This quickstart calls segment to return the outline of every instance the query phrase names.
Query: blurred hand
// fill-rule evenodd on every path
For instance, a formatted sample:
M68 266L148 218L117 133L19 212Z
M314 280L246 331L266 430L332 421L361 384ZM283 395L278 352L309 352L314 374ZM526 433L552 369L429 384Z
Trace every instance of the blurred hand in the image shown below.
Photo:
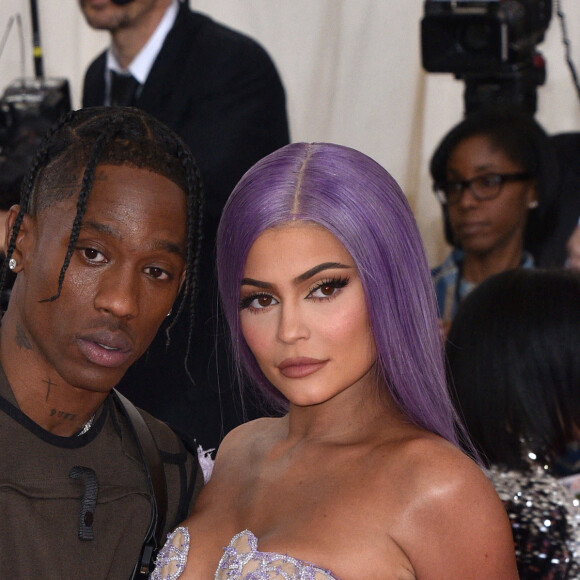
M443 343L445 343L451 326L451 321L449 320L438 319L439 330L441 338Z
M574 231L567 244L567 248L568 258L566 263L566 267L580 271L580 224Z

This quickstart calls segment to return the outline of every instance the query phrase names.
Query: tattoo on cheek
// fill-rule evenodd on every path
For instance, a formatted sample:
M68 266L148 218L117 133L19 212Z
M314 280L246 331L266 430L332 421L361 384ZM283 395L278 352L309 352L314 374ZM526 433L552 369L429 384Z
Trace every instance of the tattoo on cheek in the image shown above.
M56 416L60 419L72 421L76 419L77 415L77 414L65 412L66 411L58 410L53 408L50 412L50 416Z
M16 342L17 346L21 349L32 350L32 345L29 338L26 333L22 326L18 325L16 331Z

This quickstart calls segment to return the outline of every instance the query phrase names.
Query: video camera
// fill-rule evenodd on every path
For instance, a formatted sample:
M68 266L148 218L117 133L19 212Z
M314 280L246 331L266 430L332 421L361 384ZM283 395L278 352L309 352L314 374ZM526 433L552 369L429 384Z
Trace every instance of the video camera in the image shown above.
M552 0L426 0L424 6L424 17L421 22L421 45L423 66L427 72L449 72L466 82L465 101L466 113L489 106L511 105L516 106L533 114L536 109L536 87L545 82L545 61L535 46L543 40L551 18Z
M71 103L69 85L65 79L45 79L32 78L28 79L18 79L9 85L0 99L0 210L7 210L13 203L18 203L20 185L37 148L44 135L55 121L63 114L71 109Z
M70 88L67 80L58 78L45 78L44 74L38 15L37 0L30 0L30 11L32 32L35 78L21 78L9 84L0 100L0 210L6 210L19 201L20 186L37 149L44 135L55 121L71 108ZM9 19L0 50L0 55L12 26L16 20L21 38L21 52L23 44L21 19L18 14Z

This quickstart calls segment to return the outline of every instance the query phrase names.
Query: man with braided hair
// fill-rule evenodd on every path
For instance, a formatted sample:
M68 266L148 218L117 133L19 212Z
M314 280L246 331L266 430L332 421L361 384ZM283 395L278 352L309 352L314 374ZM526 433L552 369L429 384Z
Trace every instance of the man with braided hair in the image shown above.
M158 509L159 537L185 517L203 482L197 459L167 426L134 408L113 390L128 369L146 350L159 328L164 326L169 339L176 318L191 316L199 254L201 205L200 176L186 145L164 125L137 109L95 108L70 113L44 140L24 182L19 206L12 206L7 221L7 265L17 276L0 328L0 511L3 520L0 535L0 577L56 579L128 579L139 567L141 548L155 522L152 516ZM160 466L161 482L156 479L155 461ZM151 460L150 442L157 457Z
M229 357L226 327L219 317L217 283L215 276L215 239L222 210L237 181L258 160L290 142L284 89L274 63L264 48L247 36L231 29L195 10L195 1L179 0L78 0L81 11L92 28L110 33L111 46L93 61L87 70L83 86L82 106L129 103L150 113L179 134L189 146L201 171L206 197L203 247L193 349L189 353L189 374L183 368L186 328L178 321L173 334L174 350L165 351L163 335L156 336L149 351L124 377L120 390L136 404L182 431L194 436L204 448L216 448L225 434L242 421L239 387ZM259 414L250 400L245 400L246 412L250 418ZM161 396L157 385L162 380L171 396Z

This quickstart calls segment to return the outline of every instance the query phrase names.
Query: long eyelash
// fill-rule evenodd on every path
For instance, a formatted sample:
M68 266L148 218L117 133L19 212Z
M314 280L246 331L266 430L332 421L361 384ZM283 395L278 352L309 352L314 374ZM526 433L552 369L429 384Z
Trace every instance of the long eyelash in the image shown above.
M312 287L308 290L308 296L320 288L324 286L329 286L336 289L339 289L347 286L350 281L350 276L345 276L343 277L339 277L322 280L318 282Z
M259 292L260 293L255 293L251 294L244 298L240 300L238 308L241 310L248 308L255 299L262 296L271 296L270 294Z

